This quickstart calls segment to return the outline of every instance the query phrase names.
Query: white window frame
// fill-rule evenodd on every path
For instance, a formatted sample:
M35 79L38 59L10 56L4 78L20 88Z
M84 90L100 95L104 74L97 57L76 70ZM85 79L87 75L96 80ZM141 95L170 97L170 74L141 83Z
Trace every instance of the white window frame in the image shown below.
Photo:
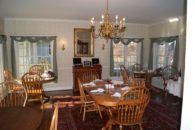
M169 53L169 44L174 43L175 43L176 46L176 41L172 41L174 42L168 42L170 43L164 42L160 43L162 44L154 43L153 50L154 54L153 55L153 68L154 70L158 68L167 66L168 65L173 65L173 60L172 61L172 63L169 63L169 59L170 57L168 51ZM160 45L164 45L165 46L164 49L165 47L164 54L163 55L159 55L159 51L160 53L159 48ZM158 57L160 57L160 56L164 58L164 62L162 64L158 66L158 64L161 64L159 63L158 62ZM172 60L174 57L174 54L173 53ZM174 50L175 52L175 49Z
M17 76L18 78L22 76L24 73L28 72L28 71L30 67L31 66L35 64L38 64L38 58L40 57L44 59L44 58L49 57L48 55L44 57L45 56L38 56L37 49L37 44L42 44L40 43L31 43L27 41L22 42L14 41L15 50L16 54L16 58ZM53 40L51 41L50 42L50 49L51 53L50 54L51 58L50 56L51 61L50 68L48 67L43 68L46 70L51 69L53 69L53 48L52 50L54 42ZM24 49L20 50L20 53L23 53L22 56L19 56L19 52L18 49L19 51L19 46L23 46L23 48ZM23 60L23 62L19 63L19 62L22 57L24 57ZM20 66L24 66L22 72L21 69L19 69ZM29 60L32 58L34 60L33 63ZM41 63L41 65L46 65L45 63ZM31 51L33 50L34 52ZM23 50L25 51L22 51ZM34 55L31 55L32 54Z
M132 42L127 45L125 45L121 42L120 42L117 44L111 43L114 45L112 46L123 45L123 56L122 54L123 58L123 61L121 62L117 62L113 61L114 63L114 66L115 66L116 63L117 64L119 65L116 65L118 67L115 67L114 68L114 71L119 71L121 63L122 64L126 66L124 67L128 67L127 68L136 63L141 63L141 43L137 42L138 43L134 42L134 43ZM136 53L137 51L136 56L136 61L134 62L128 62L127 57L128 59L128 50L129 48L127 47L132 45L133 44L137 44L137 49ZM113 49L113 58L115 57L114 52L114 46Z

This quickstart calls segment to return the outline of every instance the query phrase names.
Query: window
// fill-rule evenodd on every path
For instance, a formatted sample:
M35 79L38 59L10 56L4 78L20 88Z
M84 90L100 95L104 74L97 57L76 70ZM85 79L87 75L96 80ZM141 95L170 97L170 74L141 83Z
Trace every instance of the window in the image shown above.
M127 67L128 67L136 63L140 63L141 49L141 44L133 42L129 43L131 44L125 45L120 42L119 44L113 44L113 49L114 65L114 70L118 70L120 69L120 65L122 65L122 64L126 66Z
M3 77L3 69L4 71L3 64L3 46L4 45L0 44L0 82L3 82L4 78Z
M176 46L176 40L172 42L163 42L159 44L158 43L154 43L153 52L154 50L153 61L153 69L154 69L167 66L168 65L173 65L174 57L174 53Z
M120 74L120 65L124 65L128 68L133 65L137 63L142 63L142 44L143 39L136 39L124 38L126 39L122 39L115 41L114 40L112 41L111 60L110 72L111 76L119 76Z
M15 63L15 73L17 78L21 77L24 73L28 72L30 67L33 65L37 64L42 65L44 66L44 70L50 70L54 71L54 49L55 39L52 39L54 38L48 40L48 37L23 37L21 39L17 37L13 41L14 45ZM19 39L21 40L18 40Z

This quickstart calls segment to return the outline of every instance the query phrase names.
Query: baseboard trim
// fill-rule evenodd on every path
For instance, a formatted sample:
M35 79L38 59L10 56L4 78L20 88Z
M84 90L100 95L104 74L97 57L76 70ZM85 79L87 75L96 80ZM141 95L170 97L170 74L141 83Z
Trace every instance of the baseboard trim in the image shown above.
M44 91L53 91L64 90L68 90L72 89L72 86L57 86L53 85L55 86L44 86Z

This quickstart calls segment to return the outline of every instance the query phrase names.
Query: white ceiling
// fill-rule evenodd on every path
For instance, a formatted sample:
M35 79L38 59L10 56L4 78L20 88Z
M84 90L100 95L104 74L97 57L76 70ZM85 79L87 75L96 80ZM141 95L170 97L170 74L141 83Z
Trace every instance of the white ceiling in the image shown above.
M15 17L18 18L31 18L52 19L85 20L89 20L93 17L95 17L95 20L100 20L101 16L104 12L106 7L106 0L0 0L0 17L5 18ZM109 10L111 19L115 19L115 15L119 15L119 17L125 17L127 22L132 23L139 23L148 24L162 21L171 17L179 17L183 16L185 8L184 3L185 0L109 0Z

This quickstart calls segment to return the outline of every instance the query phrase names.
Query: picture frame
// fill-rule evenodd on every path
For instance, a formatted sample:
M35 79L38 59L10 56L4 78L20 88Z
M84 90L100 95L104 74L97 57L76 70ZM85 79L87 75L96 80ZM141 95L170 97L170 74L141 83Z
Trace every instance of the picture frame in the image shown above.
M85 28L74 28L74 56L77 57L93 57L94 55L94 42L93 33L91 29Z
M83 64L85 67L90 67L91 65L91 61L84 61Z

